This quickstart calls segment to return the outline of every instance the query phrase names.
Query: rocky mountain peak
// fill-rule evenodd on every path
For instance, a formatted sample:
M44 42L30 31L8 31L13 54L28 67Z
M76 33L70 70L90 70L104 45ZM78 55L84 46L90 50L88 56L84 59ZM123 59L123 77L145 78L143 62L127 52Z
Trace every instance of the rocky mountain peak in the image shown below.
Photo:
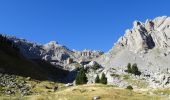
M132 29L127 29L124 36L120 37L118 41L115 45L121 47L125 47L129 49L129 50L137 53L138 52L145 52L151 49L156 48L169 50L170 36L170 17L164 16L160 17L158 17L153 20L151 20L147 19L144 23L139 21L134 21Z
M57 43L59 42L54 41L50 41L50 42L44 45L43 46L45 50L49 50L59 48L57 47L61 47L63 46Z
M150 69L150 71L161 70L165 70L169 68L170 62L169 63L170 55L170 17L164 16L161 17L158 17L152 20L148 19L144 22L136 21L133 22L133 26L132 29L127 29L125 32L124 36L120 37L111 50L107 53L106 53L97 59L96 61L103 66L108 68L112 67L117 68L122 68L122 69L126 68L127 64L130 63L137 63L141 71L142 70Z

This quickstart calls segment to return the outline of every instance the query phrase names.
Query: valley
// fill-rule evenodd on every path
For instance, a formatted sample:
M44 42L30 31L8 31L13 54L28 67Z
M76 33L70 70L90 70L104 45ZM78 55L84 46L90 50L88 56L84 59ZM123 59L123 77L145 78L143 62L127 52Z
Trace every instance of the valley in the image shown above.
M152 20L148 19L146 22L134 21L132 29L127 29L125 33L114 45L108 52L104 52L97 50L88 50L86 49L82 51L74 50L70 50L69 48L54 41L44 44L39 44L28 41L24 39L20 39L14 36L10 36L5 34L0 34L0 99L5 100L75 100L112 100L116 99L121 100L166 100L170 99L170 61L170 27L169 29L170 21L170 17L166 16L161 16Z

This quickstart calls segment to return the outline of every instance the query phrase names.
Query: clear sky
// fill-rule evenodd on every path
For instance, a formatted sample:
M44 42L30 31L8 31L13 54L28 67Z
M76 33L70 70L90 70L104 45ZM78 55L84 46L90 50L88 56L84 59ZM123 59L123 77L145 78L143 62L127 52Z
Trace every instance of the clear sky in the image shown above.
M149 18L149 19L153 19L157 16L170 15L170 0L0 0L0 32L5 33L9 35L14 35L20 38L24 38L30 41L39 43L43 44L48 42L54 40L66 46L71 49L83 50L84 49L95 49L99 50L108 51L118 39L119 37L123 35L125 30L132 27L133 20L137 20L144 21Z

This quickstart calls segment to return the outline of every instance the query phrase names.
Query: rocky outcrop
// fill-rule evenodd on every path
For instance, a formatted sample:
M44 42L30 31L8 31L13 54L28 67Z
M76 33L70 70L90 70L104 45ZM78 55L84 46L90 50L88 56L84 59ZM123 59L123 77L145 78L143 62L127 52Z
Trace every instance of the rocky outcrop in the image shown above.
M91 61L93 59L97 58L103 54L103 52L101 51L84 50L82 51L71 50L69 49L65 46L59 44L55 41L52 41L46 44L42 45L43 44L38 44L30 42L24 39L20 39L15 37L10 36L6 36L16 44L20 49L20 51L24 57L25 57L29 59L42 59L47 61L54 65L58 65L63 66L63 69L68 63L68 59L71 59L76 62L83 61Z
M161 68L161 70L164 70L168 68L170 64L169 62L170 58L169 51L170 53L170 17L165 16L159 17L158 17L152 20L146 20L145 24L139 21L135 21L133 24L133 28L131 29L126 30L124 36L120 37L118 41L119 42L116 42L113 48L107 53L97 59L98 62L105 67L116 67L116 68L120 67L125 68L125 67L129 62L132 63L137 63L141 69L145 70L146 69L157 70L155 69Z
M88 50L86 49L82 51L79 51L73 50L76 57L76 59L77 57L80 62L81 60L84 61L90 61L99 57L105 53L101 51L92 50Z
M170 33L169 35L170 29L169 27L170 23L170 17L164 16L163 17L159 17L153 20L148 20L144 23L137 21L134 22L133 27L134 28L126 30L125 35L120 38L116 44L117 45L123 47L127 47L130 51L137 52L146 51L150 49L156 48L168 50L170 49L169 47L170 39Z
M112 77L109 75L111 74L110 69L114 68L116 71L113 75L117 74L121 76L125 74L126 73L122 72L116 73L120 70L124 71L125 70L126 70L128 62L129 63L137 63L139 69L142 73L142 75L140 76L129 75L133 80L137 80L144 79L144 83L145 83L149 84L147 86L154 88L170 87L169 83L170 81L169 74L168 70L170 65L169 59L170 61L170 26L170 17L164 16L160 17L158 17L152 20L146 20L146 22L135 21L133 24L133 28L131 29L126 30L124 36L120 37L111 50L98 58L98 59L95 60L104 67L106 72L110 73L109 74L105 73L108 79L108 83L120 86L124 86L131 85L134 87L139 87L134 84L130 84L125 82L125 79ZM119 84L114 84L116 83L121 83ZM143 83L140 83L140 85L143 84Z

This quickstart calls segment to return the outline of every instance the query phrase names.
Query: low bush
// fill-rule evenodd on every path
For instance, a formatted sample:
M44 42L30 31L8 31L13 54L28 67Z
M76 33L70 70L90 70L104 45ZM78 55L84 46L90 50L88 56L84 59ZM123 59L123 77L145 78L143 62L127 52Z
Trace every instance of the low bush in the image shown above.
M130 84L129 87L128 85L126 89L131 90L133 90L133 88Z

